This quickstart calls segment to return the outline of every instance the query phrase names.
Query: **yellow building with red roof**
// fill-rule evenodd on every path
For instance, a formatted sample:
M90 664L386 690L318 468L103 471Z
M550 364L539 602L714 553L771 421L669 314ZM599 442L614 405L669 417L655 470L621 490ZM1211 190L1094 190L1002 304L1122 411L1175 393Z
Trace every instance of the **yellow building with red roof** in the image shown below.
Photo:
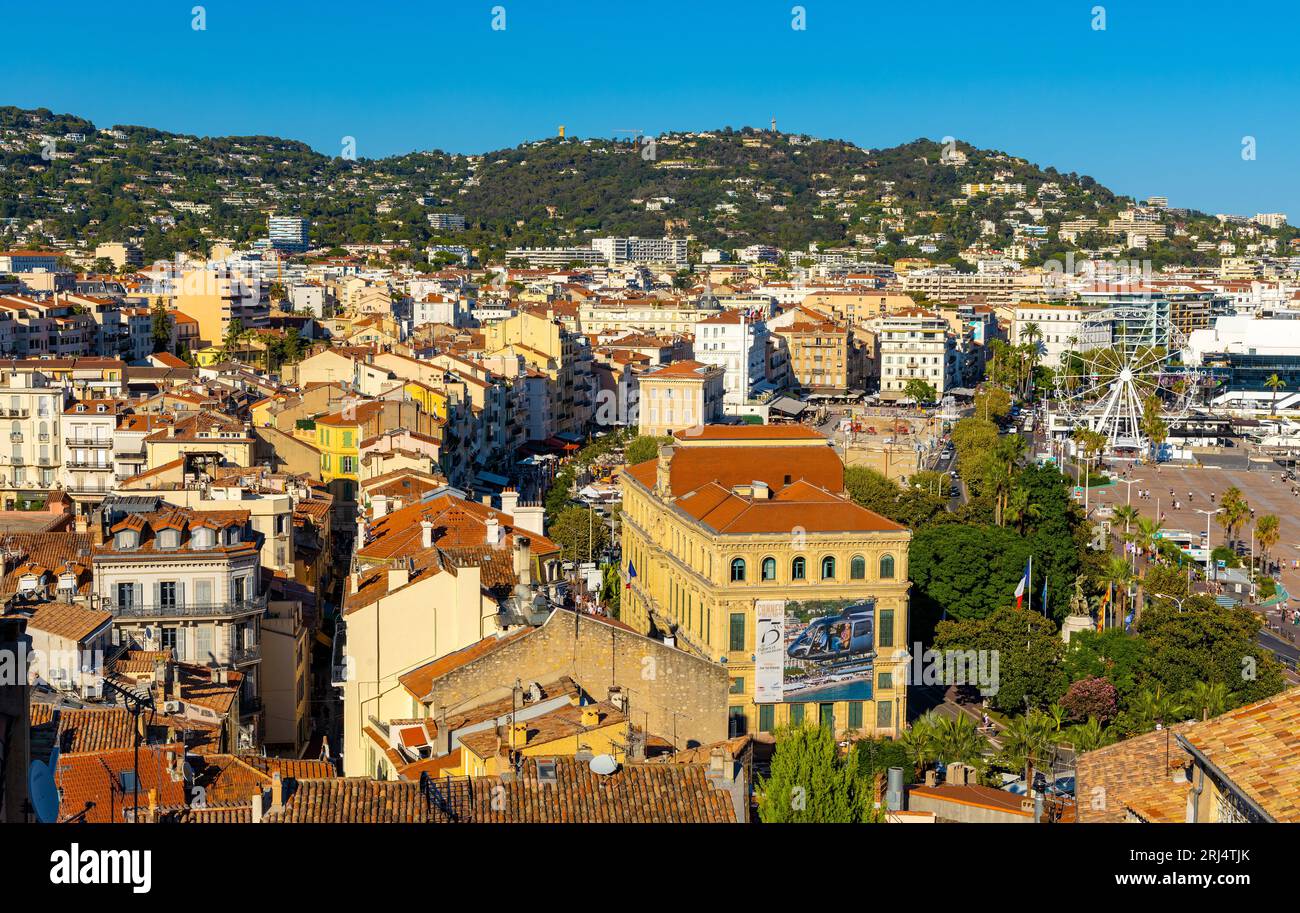
M782 724L820 721L838 733L898 735L905 715L910 530L853 503L844 487L844 466L828 439L801 426L714 426L680 431L655 459L629 467L623 475L622 545L625 583L620 618L639 632L672 639L676 646L725 666L732 680L728 703L732 734L769 733ZM778 639L780 647L760 675L757 654L765 633ZM826 633L824 655L813 651L814 636Z

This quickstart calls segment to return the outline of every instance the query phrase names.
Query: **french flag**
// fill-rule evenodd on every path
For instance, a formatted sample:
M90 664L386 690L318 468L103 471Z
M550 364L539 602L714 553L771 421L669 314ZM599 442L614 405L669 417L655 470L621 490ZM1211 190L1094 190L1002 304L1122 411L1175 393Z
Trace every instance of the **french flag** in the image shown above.
M634 566L633 562L629 559L627 581L625 585L625 589L630 589L632 584L632 580L638 576Z
M1031 563L1032 558L1026 565L1025 571L1018 583L1015 591L1016 605L1017 609L1021 609L1025 593L1028 591L1030 585Z

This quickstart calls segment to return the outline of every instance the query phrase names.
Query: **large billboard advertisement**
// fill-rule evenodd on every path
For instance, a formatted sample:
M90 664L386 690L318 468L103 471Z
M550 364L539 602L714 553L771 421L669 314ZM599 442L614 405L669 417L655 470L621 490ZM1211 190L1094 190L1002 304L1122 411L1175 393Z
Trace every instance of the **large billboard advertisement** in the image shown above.
M871 699L874 656L874 600L824 600L818 601L756 600L755 699L756 703L855 701Z

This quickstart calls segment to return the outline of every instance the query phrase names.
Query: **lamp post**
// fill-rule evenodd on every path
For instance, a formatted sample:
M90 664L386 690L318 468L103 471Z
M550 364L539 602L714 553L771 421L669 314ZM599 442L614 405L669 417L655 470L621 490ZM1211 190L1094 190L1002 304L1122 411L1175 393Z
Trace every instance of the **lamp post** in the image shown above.
M1197 509L1195 511L1206 515L1206 580L1209 581L1210 577L1211 560L1210 537L1210 522L1212 516L1224 510L1225 509L1221 507L1213 510Z
M1177 606L1180 613L1184 612L1183 603L1187 597L1178 597L1168 594L1156 593L1152 595L1156 598L1166 598L1176 603Z
M1121 484L1128 486L1126 491L1127 497L1126 503L1131 507L1131 488L1132 484L1140 483L1145 480L1139 479L1135 479L1129 480L1116 478L1116 481Z

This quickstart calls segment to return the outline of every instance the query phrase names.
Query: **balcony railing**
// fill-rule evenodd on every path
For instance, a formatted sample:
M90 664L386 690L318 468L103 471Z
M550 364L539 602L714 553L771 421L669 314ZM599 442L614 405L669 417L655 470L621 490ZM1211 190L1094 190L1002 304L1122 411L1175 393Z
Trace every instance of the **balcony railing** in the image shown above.
M231 661L235 664L240 664L258 661L261 657L260 646L254 645L233 650L231 654Z
M66 445L71 447L86 448L106 448L112 446L113 442L111 439L81 438L67 437L65 440Z
M115 467L110 463L103 463L87 460L69 459L65 461L65 466L70 469L97 470L111 471Z
M30 408L0 408L0 417L15 418L27 418L30 414Z
M113 601L109 600L103 602L104 609L121 618L161 618L217 616L230 616L265 613L266 607L266 596L259 596L252 599L217 603L203 603L191 602L157 605L145 605L134 603L120 605Z

